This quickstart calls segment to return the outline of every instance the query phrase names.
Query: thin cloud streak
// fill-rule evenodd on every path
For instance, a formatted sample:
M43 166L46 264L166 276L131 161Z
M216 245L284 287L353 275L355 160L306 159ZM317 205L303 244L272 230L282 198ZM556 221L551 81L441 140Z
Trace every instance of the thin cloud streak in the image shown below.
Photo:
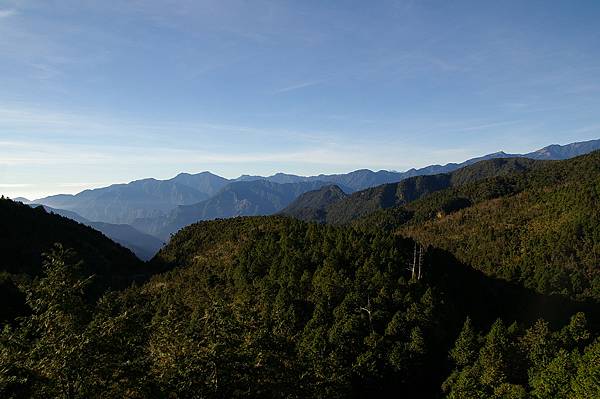
M247 173L252 166L269 164L273 166L274 171L295 172L288 170L279 170L277 165L313 165L322 167L326 170L341 170L348 171L369 167L374 169L403 170L413 166L423 166L434 161L449 162L456 159L460 154L469 155L469 149L454 149L430 151L430 156L415 158L413 154L424 153L423 149L387 143L373 144L368 147L360 144L338 144L315 148L311 146L291 151L287 150L263 152L246 151L233 153L229 151L218 152L196 149L108 146L57 145L46 143L32 143L22 142L13 144L11 152L0 157L0 165L16 167L50 165L86 165L94 167L108 164L137 167L143 169L145 165L153 165L158 158L165 165L173 165L183 170L187 168L197 168L200 164L203 168L219 165L240 165L239 169L240 173Z
M325 80L313 80L315 81L310 81L299 83L292 85L273 91L272 94L280 94L298 90L314 86L319 85L325 82Z
M7 18L13 16L17 14L17 11L15 10L9 9L7 10L0 10L0 19L5 18Z
M34 186L32 184L18 183L0 183L0 188L22 188Z

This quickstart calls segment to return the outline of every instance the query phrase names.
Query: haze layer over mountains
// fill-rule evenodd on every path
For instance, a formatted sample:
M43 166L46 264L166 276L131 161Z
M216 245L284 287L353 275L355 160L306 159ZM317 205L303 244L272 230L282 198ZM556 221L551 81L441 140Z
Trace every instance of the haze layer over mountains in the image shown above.
M387 184L399 182L414 177L449 173L484 160L507 158L524 158L536 160L562 160L589 153L600 148L600 139L565 145L552 145L527 154L510 154L498 152L462 162L443 165L433 165L418 169L411 169L404 172L357 170L346 174L303 176L281 173L266 177L243 175L236 179L227 179L208 172L194 174L182 173L168 180L159 180L151 178L85 191L75 195L61 194L38 199L30 202L22 197L17 199L24 203L44 205L48 211L54 212L94 228L133 251L142 259L150 259L171 236L181 228L198 221L243 216L268 215L278 213L290 206L285 212L292 215L315 220L325 221L326 215L325 209L292 204L303 194L328 187L325 192L320 192L328 207L335 201L338 214L344 214L347 207L340 200L349 194L353 199L373 193L373 188ZM360 205L361 213L371 208ZM366 195L361 190L369 190Z

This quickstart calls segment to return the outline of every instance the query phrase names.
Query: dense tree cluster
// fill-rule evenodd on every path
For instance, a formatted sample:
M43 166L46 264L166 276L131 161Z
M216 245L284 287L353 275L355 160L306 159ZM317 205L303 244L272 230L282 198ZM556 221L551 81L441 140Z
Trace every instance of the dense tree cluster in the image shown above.
M558 331L552 331L546 322L539 320L530 328L524 329L515 324L507 327L500 318L493 324L487 334L483 335L475 331L469 318L465 322L463 328L450 354L456 368L443 384L443 389L449 398L571 398L592 398L600 396L600 339L593 340L587 326L584 313L577 313L571 318L570 323Z
M128 251L86 227L40 210L0 200L0 212L10 233L2 243L7 260L0 275L0 296L11 305L0 313L0 397L13 398L135 398L328 397L583 398L600 397L599 256L600 152L561 163L501 163L501 174L481 167L433 180L458 179L450 188L435 192L421 185L427 178L404 184L415 189L414 201L382 211L349 225L308 223L280 216L238 218L197 223L178 232L150 263L142 264Z
M215 385L214 389L226 396L239 392L259 396L347 396L374 391L382 393L393 388L431 390L430 380L438 375L440 366L434 366L429 375L421 367L435 357L445 363L438 348L445 346L445 337L439 337L439 323L444 321L438 314L443 307L434 288L411 280L406 268L412 256L412 242L386 235L366 235L353 230L304 223L282 218L260 218L204 223L181 231L157 259L177 265L191 265L154 278L146 288L171 306L178 304L178 312L163 311L169 338L175 316L183 326L176 331L185 331L190 319L205 318L197 329L213 327L205 319L232 320L231 331L230 339L237 341L235 352L223 357L222 367L231 367L223 375L238 375L226 384ZM169 359L182 351L181 345L199 344L192 336L184 335L169 345ZM177 364L172 364L172 378L186 381ZM229 357L240 362L228 362Z
M600 226L600 152L571 160L558 162L528 173L495 178L436 194L407 206L405 210L412 215L397 225L401 233L452 253L461 261L489 275L517 282L545 294L559 294L574 298L600 300ZM460 200L464 205L445 212L444 206Z
M280 217L234 219L200 223L180 231L154 261L159 266L173 268L140 285L118 292L107 292L93 305L84 299L93 278L73 252L58 245L46 255L42 276L23 286L31 314L5 326L0 338L0 397L61 397L70 398L115 397L143 398L150 397L392 397L400 393L431 398L441 394L441 384L450 396L462 397L462 374L468 366L479 372L478 362L497 360L475 331L458 333L470 308L480 307L485 297L459 298L460 290L452 288L444 268L436 268L436 256L425 255L421 280L413 278L409 269L414 259L415 242L394 235L365 232L358 229L305 223ZM579 315L560 332L559 348L587 359L595 353L591 344L597 335L587 329L583 316ZM530 369L529 360L519 356L511 366ZM488 318L474 311L478 325L489 326ZM482 392L496 392L497 387L480 382ZM583 366L583 360L573 360L575 369ZM572 384L593 384L595 380L577 381ZM454 373L448 352L457 365ZM457 275L456 286L466 278ZM532 389L523 382L520 389ZM519 379L507 381L516 386Z
M151 274L152 269L139 260L131 251L112 241L100 232L82 224L53 213L46 212L43 207L33 207L1 197L0 202L0 228L2 232L0 240L0 251L3 255L0 260L0 325L26 312L24 295L16 288L42 273L42 253L51 248L54 243L59 242L68 248L75 248L79 256L84 262L85 272L96 276L88 290L88 299L93 302L109 287L114 289L125 288L135 279L141 279Z

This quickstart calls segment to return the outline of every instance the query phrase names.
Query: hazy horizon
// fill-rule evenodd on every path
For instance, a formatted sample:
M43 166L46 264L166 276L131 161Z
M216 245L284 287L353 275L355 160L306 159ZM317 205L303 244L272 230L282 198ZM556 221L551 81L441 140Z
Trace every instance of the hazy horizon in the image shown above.
M27 187L16 185L14 188L9 186L5 187L0 186L1 191L0 194L12 198L24 198L30 200L35 200L54 195L65 194L73 195L89 189L103 188L115 184L126 184L138 180L153 178L159 180L167 180L173 178L181 173L196 174L207 172L228 179L235 179L244 176L255 176L268 177L279 173L302 176L313 176L321 174L340 174L349 173L357 170L366 169L377 172L383 170L393 172L404 172L413 168L417 169L422 167L434 165L445 165L449 163L461 163L470 159L490 154L478 154L466 159L462 159L444 163L425 164L402 170L386 169L361 168L350 170L345 170L328 173L321 172L314 174L302 174L278 170L266 174L250 173L245 172L236 175L228 176L210 170L188 171L181 171L169 176L146 176L126 181L120 181L91 184L84 186L77 184L60 186L65 189L61 191L43 192L29 191L34 194L29 196L17 194L8 194L13 188L15 193L23 192ZM524 154L539 150L543 147L520 151L510 151L500 150L495 152L504 152L510 154ZM569 143L552 143L545 146L544 147L556 144L560 145L571 144Z

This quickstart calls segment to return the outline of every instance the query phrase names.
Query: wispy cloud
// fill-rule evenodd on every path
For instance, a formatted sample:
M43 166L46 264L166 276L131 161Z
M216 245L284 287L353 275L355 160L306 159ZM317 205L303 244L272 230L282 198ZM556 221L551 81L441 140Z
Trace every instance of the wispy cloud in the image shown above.
M17 183L0 183L0 188L20 188L31 187L32 185L33 184Z
M157 121L141 120L134 118L89 114L82 112L63 112L22 104L0 104L0 131L19 130L30 132L37 137L56 138L67 138L71 140L87 141L101 138L102 142L117 140L122 143L124 137L130 143L147 143L152 141L169 142L178 137L182 140L194 139L194 141L205 139L204 145L210 145L211 139L225 134L241 143L267 139L274 141L300 144L304 143L325 144L339 141L341 135L334 131L268 127L225 123L218 121L194 120L180 120L174 121L162 119ZM0 146L19 145L20 141L0 140Z
M523 122L519 120L510 120L508 121L504 121L485 123L481 124L469 125L457 128L450 131L450 132L471 131L476 131L489 129L506 126L515 125Z
M320 80L314 80L298 83L278 89L272 92L272 94L279 94L293 91L310 87L315 86L321 84L325 82L325 78Z
M13 16L17 14L17 11L12 9L0 9L0 19L5 18L7 18Z

